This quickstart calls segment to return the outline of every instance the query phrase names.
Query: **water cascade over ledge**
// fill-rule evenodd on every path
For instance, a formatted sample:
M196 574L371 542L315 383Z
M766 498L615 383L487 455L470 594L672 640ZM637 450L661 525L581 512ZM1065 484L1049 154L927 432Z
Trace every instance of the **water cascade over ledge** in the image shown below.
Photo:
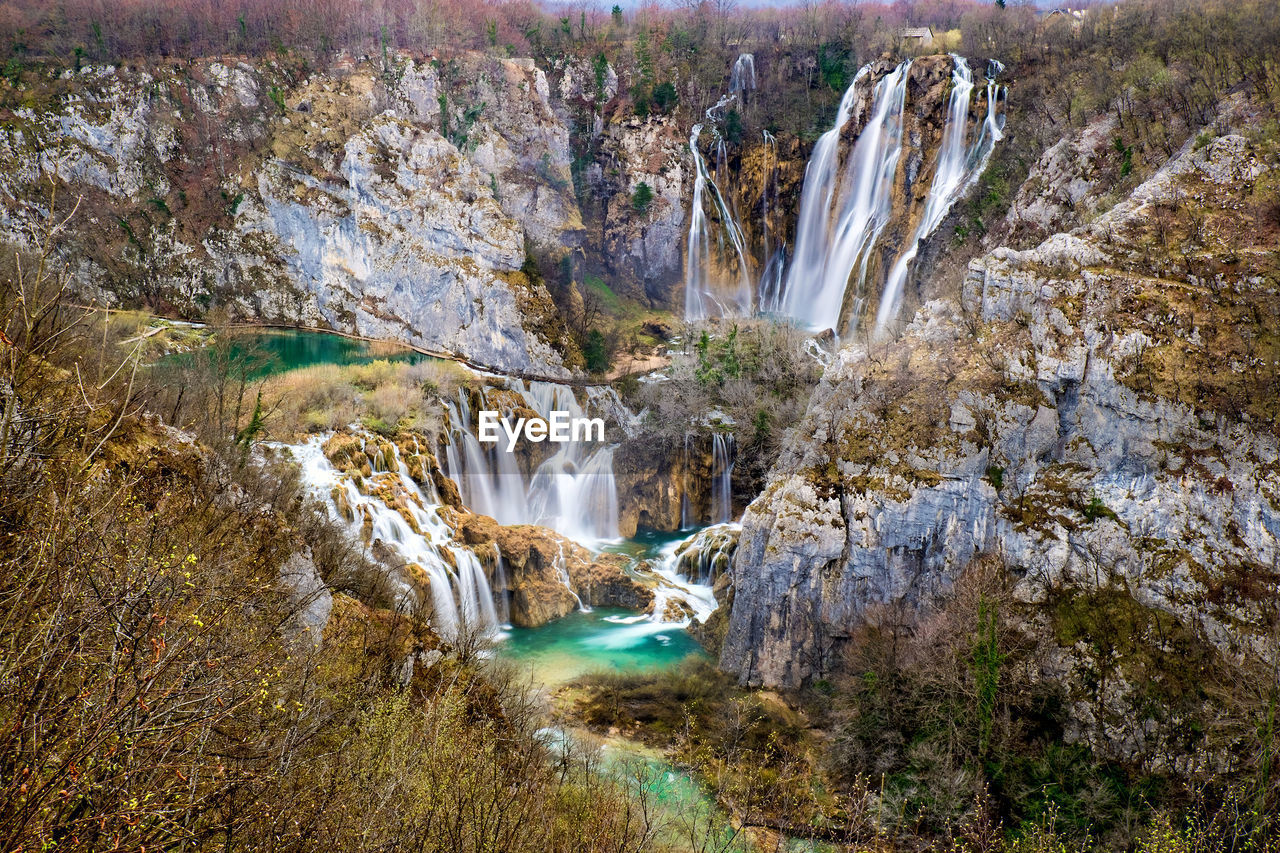
M996 112L998 89L993 78L987 81L987 116L970 143L966 147L969 103L974 84L967 60L953 54L954 67L943 135L923 214L914 235L888 274L878 309L875 326L875 334L882 334L888 323L896 319L910 264L915 259L921 243L937 228L955 203L980 176L996 144L1002 137L1003 120Z
M932 88L946 56L904 61L877 79L870 64L860 69L841 99L834 123L816 142L804 172L792 250L776 233L769 216L778 206L776 139L764 131L760 199L748 213L761 219L751 245L743 243L744 230L736 213L724 142L716 127L727 107L751 88L742 82L754 76L754 61L748 64L745 53L732 68L730 92L707 112L707 123L695 125L690 143L696 175L686 263L686 320L749 315L753 310L787 315L813 330L832 328L838 335L862 328L880 336L898 316L908 280L921 248L982 173L1003 133L1004 119L998 108L1004 92L994 81L1002 66L994 60L988 62L985 121L969 119L975 91L974 77L965 58L951 54L949 86L928 89L945 93L941 138L926 175L927 193L912 186L922 152L914 123L920 106L906 99L919 97L913 81ZM715 168L710 170L697 142L707 126L714 137ZM746 280L751 269L760 270L753 285ZM879 297L873 321L866 313Z
M335 468L323 450L325 435L299 445L285 446L301 467L303 479L310 491L328 510L331 516L345 525L357 541L367 534L369 543L380 541L395 550L406 565L419 567L424 573L431 597L433 627L446 639L455 639L467 631L493 635L500 626L499 609L489 580L474 552L453 542L452 532L438 514L440 506L437 495L425 493L410 475L393 444L390 459L377 458L377 470L368 478L373 494L392 494L398 498L391 503L360 490L353 477ZM417 589L407 581L392 573L387 580L392 584L391 595L397 607L410 608L416 603Z
M839 328L847 287L856 270L857 278L853 316L859 316L865 296L865 280L871 251L892 212L892 194L898 161L902 152L903 114L910 61L905 61L875 85L870 118L856 142L844 168L840 168L838 153L840 136L857 99L856 90L869 73L869 68L862 68L842 100L835 124L819 141L807 170L802 192L794 258L787 274L782 308L785 313L810 326Z
M691 132L689 146L694 163L695 176L686 259L685 319L698 320L710 317L741 316L751 312L752 291L744 236L733 212L710 173L698 146L704 124L695 124ZM719 222L713 226L705 209L709 197L714 205ZM707 112L709 116L731 100L733 96L727 96ZM723 141L716 132L717 149L723 152Z
M457 399L446 404L451 425L445 450L445 474L457 483L463 503L475 512L494 517L501 525L534 524L550 528L587 546L619 537L617 486L613 468L613 445L576 440L553 445L556 449L526 480L514 453L503 443L480 443L467 395L460 392ZM509 380L505 390L521 401L521 407L549 420L553 411L567 412L572 419L588 416L569 387L550 383ZM479 390L482 407L501 410L504 417L514 416L510 406L498 406L499 395ZM597 396L615 393L610 389L588 389Z

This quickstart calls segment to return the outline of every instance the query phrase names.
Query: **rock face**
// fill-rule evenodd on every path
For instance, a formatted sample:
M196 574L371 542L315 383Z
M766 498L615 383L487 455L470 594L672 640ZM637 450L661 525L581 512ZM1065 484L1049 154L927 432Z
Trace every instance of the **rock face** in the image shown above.
M749 684L794 686L829 671L853 628L889 612L910 614L935 603L978 556L1000 559L1016 582L1016 593L1049 633L1056 617L1050 603L1080 592L1114 591L1136 608L1169 615L1215 653L1264 655L1262 611L1280 580L1280 463L1274 403L1280 354L1280 261L1274 246L1238 244L1264 230L1242 220L1232 196L1268 170L1243 137L1229 134L1183 151L1116 208L1071 234L1056 234L1028 252L1000 249L971 263L961 299L926 303L898 341L882 352L844 348L824 379L797 434L807 437L782 457L765 492L748 508L731 574L732 600L720 663ZM1121 680L1102 703L1082 703L1075 713L1085 735L1139 744L1148 711ZM1099 662L1084 643L1061 649L1061 667L1081 684ZM1196 246L1195 259L1159 251L1161 231Z
M687 507L691 519L705 519L709 502L712 463L708 440L703 435L693 435L682 445L678 440L665 440L647 435L622 443L614 453L614 469L619 495L619 532L624 536L632 536L641 528L664 531L677 531L685 524L683 516Z
M280 568L280 583L295 611L285 630L286 637L294 642L318 651L322 645L324 631L333 607L333 594L320 576L309 552L305 550L292 555Z
M675 306L683 304L683 251L686 241L688 206L693 184L692 164L687 145L687 134L668 116L653 116L643 119L632 117L605 128L600 143L601 154L586 176L594 194L604 200L593 239L598 245L602 273L620 292L653 304ZM647 184L654 195L646 210L637 210L632 203L633 195L641 183Z
M652 589L631 577L627 570L631 562L626 555L603 553L595 556L590 562L573 561L568 565L572 584L584 602L593 607L617 607L643 612L652 606L654 597Z
M476 168L497 186L497 201L507 216L521 224L532 243L547 249L575 248L582 243L583 227L572 185L569 127L556 113L547 76L529 59L502 59L475 54L466 54L448 63L406 65L404 76L401 89L413 88L412 103L422 105L421 118L454 141ZM442 96L445 110L439 110Z
M537 627L569 614L585 603L591 606L610 606L642 609L651 603L653 593L626 573L627 560L619 555L597 555L548 529L531 525L503 526L487 516L467 515L460 524L461 539L480 553L484 547L496 545L501 557L509 595L510 621L516 626Z
M546 368L560 361L551 346L526 331L520 290L503 279L524 263L523 237L519 226L505 215L492 195L485 176L440 135L385 115L375 118L347 142L339 168L345 182L325 181L298 174L282 163L272 162L258 175L258 200L244 206L236 221L241 235L258 235L280 247L280 255L302 297L293 301L302 320L307 324L347 329L368 337L394 339L462 354L480 363L517 368ZM276 294L254 294L254 313L268 318L292 313Z
M547 79L531 62L469 55L443 65L394 57L389 70L351 63L305 76L281 67L212 60L139 69L88 68L33 90L0 139L6 204L0 218L13 235L30 237L48 204L50 176L60 181L59 208L67 212L81 196L68 237L89 297L199 316L217 306L241 317L395 338L507 370L563 375L562 354L571 349L545 287L523 274L526 242L563 251L581 243L582 225L572 190L568 128L553 112Z

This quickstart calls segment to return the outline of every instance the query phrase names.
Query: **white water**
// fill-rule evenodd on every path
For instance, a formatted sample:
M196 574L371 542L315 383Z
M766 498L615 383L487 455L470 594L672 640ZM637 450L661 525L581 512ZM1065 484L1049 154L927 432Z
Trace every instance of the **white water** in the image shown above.
M564 546L562 542L558 548L556 557L554 558L553 565L560 581L574 597L579 611L590 612L591 608L584 603L572 585L567 566L567 558Z
M583 441L573 441L552 445L556 450L526 479L519 466L515 452L507 450L505 442L481 444L475 432L468 398L460 391L458 400L447 403L451 425L445 455L445 473L457 483L463 503L475 512L492 516L503 525L534 524L548 527L586 546L618 538L618 507L617 488L613 470L614 445ZM543 382L524 383L520 380L508 380L506 390L518 396L524 407L549 420L552 411L568 411L570 419L588 416L569 387ZM482 406L497 408L497 395L480 390ZM502 412L504 418L512 415L509 407Z
M654 591L653 609L647 620L652 623L687 626L691 620L687 618L665 623L663 618L670 604L678 603L691 614L693 619L703 624L716 609L717 605L710 585L696 582L681 576L677 564L676 552L685 543L677 541L669 544L661 549L659 557L651 567L652 573L660 580L660 584Z
M910 61L904 62L875 85L871 114L843 170L839 168L838 151L841 131L851 116L858 88L869 75L869 67L861 69L842 99L835 125L821 137L808 166L802 193L794 259L786 279L782 310L812 328L840 328L847 287L856 271L854 318L858 318L873 247L891 214L894 179L902 150L903 110Z
M410 476L393 445L392 460L377 459L386 470L365 479L403 497L403 514L380 500L364 494L349 475L335 469L321 449L328 436L320 436L303 444L285 447L300 464L303 480L311 492L328 510L332 518L345 525L357 540L361 539L367 526L369 546L378 540L398 553L406 565L415 564L424 570L432 601L432 625L441 636L452 640L469 631L493 635L501 625L491 586L474 552L453 543L450 529L438 515L439 506L426 496ZM396 607L413 607L417 592L407 573L398 573L388 578ZM352 511L344 514L334 496L341 493ZM456 571L443 555L449 553Z
M713 432L712 436L713 454L711 493L711 521L715 524L732 521L732 494L731 481L735 451L734 437L732 433Z
M739 55L731 70L729 92L740 97L745 91L757 89L757 81L753 53L744 53Z
M750 313L752 296L744 236L733 213L708 170L707 164L697 145L704 125L697 124L692 128L689 145L694 162L695 176L686 259L685 319L699 320L711 317L740 316ZM708 198L715 207L719 224L715 229L715 250L713 254L712 226L705 212ZM707 112L710 118L733 97L728 96ZM723 142L716 133L718 155L723 152Z
M737 546L736 534L741 531L741 525L731 522L707 527L687 539L678 546L674 567L677 575L700 586L710 587L714 582L718 567L723 571Z
M995 109L996 93L994 80L988 80L988 113L986 121L979 127L971 143L966 146L970 97L974 86L971 72L964 58L953 54L954 70L943 134L935 166L934 174L919 224L911 240L892 268L882 293L875 324L875 335L881 335L889 323L896 319L910 265L917 255L920 245L939 225L955 203L980 175L1002 133Z

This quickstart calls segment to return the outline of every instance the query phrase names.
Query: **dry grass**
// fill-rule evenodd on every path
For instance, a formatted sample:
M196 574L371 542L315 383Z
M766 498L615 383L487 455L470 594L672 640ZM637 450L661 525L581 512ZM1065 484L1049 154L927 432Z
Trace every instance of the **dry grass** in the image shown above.
M379 433L392 434L400 430L411 430L421 433L433 433L439 425L439 398L454 392L458 386L473 377L464 367L451 362L431 360L412 364L379 359L368 363L353 365L326 364L301 368L275 376L267 381L262 397L271 415L271 431L278 438L285 439L303 434L341 428L357 422Z

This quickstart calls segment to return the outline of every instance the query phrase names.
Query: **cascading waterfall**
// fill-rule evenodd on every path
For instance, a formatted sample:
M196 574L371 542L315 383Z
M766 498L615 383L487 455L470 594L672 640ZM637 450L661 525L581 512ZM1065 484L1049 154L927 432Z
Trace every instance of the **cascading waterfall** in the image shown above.
M592 609L584 603L573 587L567 566L567 558L563 542L558 548L556 557L553 562L553 566L560 581L573 596L577 604L578 610L589 613Z
M849 120L857 98L856 90L869 74L868 66L860 70L842 100L835 125L820 139L805 173L794 258L786 279L783 312L814 328L840 328L847 287L856 270L857 284L853 317L859 316L871 251L891 215L894 178L902 149L903 113L910 60L904 62L875 85L870 119L858 137L844 170L840 170L838 153L840 133Z
M744 53L739 55L731 70L729 91L740 98L745 91L757 89L757 81L753 53Z
M420 566L425 573L433 604L432 626L444 637L452 640L470 631L493 635L501 624L491 585L473 551L452 543L451 531L438 514L439 506L419 489L392 444L392 459L374 458L384 470L366 479L404 496L396 508L361 491L351 476L336 469L323 452L324 435L300 445L285 446L301 466L303 480L313 495L325 505L332 517L347 527L358 540L367 524L370 544L379 540L399 553L405 563ZM398 606L411 606L416 591L409 582L392 578L393 597ZM341 494L346 511L336 498Z
M971 72L965 59L953 54L954 69L943 134L929 191L920 221L914 234L887 277L876 317L875 334L882 335L888 323L896 319L910 265L917 255L920 245L939 225L955 203L980 175L1003 132L997 122L995 106L996 94L994 80L988 79L988 111L986 121L980 126L971 143L966 146L970 97L974 86Z
M711 586L681 576L677 554L684 542L673 542L662 549L658 559L650 569L663 582L654 591L653 608L648 620L657 623L674 622L685 625L689 624L690 618L667 619L670 610L679 610L691 614L691 618L704 623L715 610L717 606Z
M777 139L767 130L762 130L766 155L761 192L761 212L763 255L766 264L760 278L758 305L761 312L778 312L782 293L783 275L787 260L785 243L780 243L775 248L772 244L772 232L770 224L770 212L771 200L775 204L778 194L778 170Z
M711 586L717 576L728 570L730 561L737 547L741 525L730 522L705 528L681 543L676 549L674 565L677 575L701 586Z
M513 454L499 444L486 446L479 441L473 429L470 405L464 391L459 389L458 400L447 404L453 429L449 433L446 449L446 473L456 481L465 504L476 512L491 516L502 524L525 523L527 502L523 479Z
M458 400L447 403L451 425L446 444L446 474L458 484L463 503L477 513L490 515L503 524L535 524L548 527L586 545L618 537L618 499L613 467L613 447L579 440L555 444L556 451L541 464L527 482L514 455L503 442L487 445L480 442L473 428L470 407L465 394L460 392ZM505 389L519 396L526 408L549 420L553 411L567 412L570 418L586 417L570 387L544 382L525 383L521 380L509 380ZM481 389L481 399L486 407L490 397Z
M689 320L748 314L751 309L752 289L749 277L745 240L736 219L708 170L707 164L698 147L698 141L704 125L699 123L692 128L689 145L694 162L695 176L686 259L685 317ZM705 209L708 195L715 207L719 221L715 244L720 250L713 258L711 228ZM733 96L728 96L706 112L710 120Z
M732 493L731 480L734 461L734 437L732 433L715 432L712 436L713 456L711 491L711 521L716 524L731 521L732 517Z
M1002 140L1005 117L998 109L999 102L1006 93L1006 87L1000 86L996 81L996 74L1005 67L996 60L989 60L986 91L987 112L977 140L970 149L970 160L968 164L968 177L962 192L965 191L979 180L994 149L995 144Z
M714 317L743 316L751 314L754 294L745 239L735 211L725 198L717 181L727 181L727 148L715 125L724 118L724 110L736 100L741 101L747 91L757 88L753 54L743 53L737 58L730 72L730 91L706 111L706 123L694 124L688 145L694 162L695 177L685 267L685 320L698 320ZM716 176L712 177L699 147L699 139L707 123L715 141ZM706 215L708 201L714 205L718 221L715 236L716 253L712 253L712 226Z

